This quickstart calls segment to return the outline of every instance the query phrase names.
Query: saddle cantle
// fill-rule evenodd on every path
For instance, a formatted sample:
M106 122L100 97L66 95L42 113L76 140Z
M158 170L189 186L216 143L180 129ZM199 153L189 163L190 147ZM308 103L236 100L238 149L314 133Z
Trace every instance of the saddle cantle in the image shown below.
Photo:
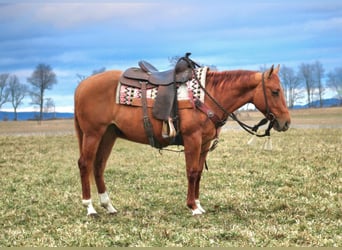
M151 64L148 62L143 60L138 63L138 64L141 69L146 72L158 72L159 70Z

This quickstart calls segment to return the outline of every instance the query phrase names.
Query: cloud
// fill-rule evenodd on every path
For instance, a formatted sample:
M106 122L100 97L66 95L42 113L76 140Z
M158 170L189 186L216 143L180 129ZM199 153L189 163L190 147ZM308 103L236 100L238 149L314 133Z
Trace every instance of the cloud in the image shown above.
M331 31L336 32L342 32L342 17L332 17L330 18L314 20L311 20L303 24L303 27L305 31L310 32L327 32Z
M61 105L59 96L66 96L73 92L78 80L76 74L89 75L95 69L102 67L109 69L123 69L136 65L139 60L149 60L161 70L170 68L168 58L177 55L182 55L186 52L192 52L193 59L207 65L216 65L220 70L237 68L258 69L259 65L276 63L289 64L295 66L302 62L320 60L328 69L342 63L340 58L342 39L342 1L337 0L315 1L302 0L274 1L265 0L259 1L197 1L193 0L185 1L178 0L172 1L148 0L109 1L103 0L99 2L87 0L82 2L77 0L28 1L20 0L14 4L0 5L0 63L1 71L19 74L25 83L27 77L31 74L38 63L48 63L57 73L58 83L50 94L55 96L57 104Z
M135 9L140 8L147 5L146 4L114 3L101 2L91 3L78 3L73 2L69 3L54 3L44 4L39 7L36 11L36 19L41 22L45 22L50 24L60 29L76 27L82 25L89 25L95 23L104 22L110 19L115 18L120 18L121 14L119 13L132 13L133 15Z
M102 1L98 2L87 2L55 3L42 4L31 10L33 17L37 23L44 23L58 29L72 29L80 27L98 27L112 25L111 29L112 33L123 28L134 30L143 30L147 31L163 25L169 28L178 24L182 16L186 18L187 12L190 8L189 4L184 3L180 5L175 4L175 2L169 3L160 3L157 1L140 1L142 2L133 1L105 2Z

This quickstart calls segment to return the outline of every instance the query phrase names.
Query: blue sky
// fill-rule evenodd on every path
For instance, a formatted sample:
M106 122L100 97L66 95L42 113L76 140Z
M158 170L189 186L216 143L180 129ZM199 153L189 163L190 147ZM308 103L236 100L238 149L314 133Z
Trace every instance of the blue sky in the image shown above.
M342 66L342 0L282 0L198 1L175 0L169 1L153 0L87 1L45 0L0 1L0 73L16 74L22 83L26 83L26 78L30 76L38 63L49 64L57 75L58 83L45 96L54 99L58 111L73 111L73 92L78 83L77 74L88 75L94 70L103 67L107 69L124 69L131 66L136 66L138 61L142 59L148 60L161 70L170 68L168 57L183 55L186 51L192 52L192 58L202 64L216 66L219 70L240 69L258 70L263 65L281 64L297 69L299 64L320 61L327 72L333 68ZM21 108L31 107L27 98ZM12 108L9 104L2 108Z

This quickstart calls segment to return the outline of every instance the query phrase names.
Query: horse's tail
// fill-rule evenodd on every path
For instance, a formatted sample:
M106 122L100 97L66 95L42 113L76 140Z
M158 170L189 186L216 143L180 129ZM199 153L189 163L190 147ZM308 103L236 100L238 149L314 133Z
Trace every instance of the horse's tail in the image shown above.
M80 84L76 89L74 93L74 125L76 133L78 140L79 145L79 149L80 157L82 154L83 136L83 132L80 126L78 116L78 106L79 106L77 102L78 102L79 96L78 91Z
M74 124L76 132L77 138L78 138L79 148L80 154L82 154L82 150L83 138L83 132L79 124L76 110L75 109L74 120Z

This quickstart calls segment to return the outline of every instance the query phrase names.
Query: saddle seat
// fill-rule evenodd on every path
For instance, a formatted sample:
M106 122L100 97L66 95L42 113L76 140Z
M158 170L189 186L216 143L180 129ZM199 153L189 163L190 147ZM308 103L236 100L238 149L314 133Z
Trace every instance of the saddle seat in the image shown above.
M175 68L170 70L162 71L158 71L158 69L148 62L143 60L139 62L139 68L135 67L129 68L125 70L121 77L120 82L130 86L137 87L141 86L140 82L148 82L148 89L157 86L162 86L169 85L173 83L182 83L186 82L192 78L192 70L189 66L187 62L182 60L178 62ZM154 85L156 86L149 86Z

